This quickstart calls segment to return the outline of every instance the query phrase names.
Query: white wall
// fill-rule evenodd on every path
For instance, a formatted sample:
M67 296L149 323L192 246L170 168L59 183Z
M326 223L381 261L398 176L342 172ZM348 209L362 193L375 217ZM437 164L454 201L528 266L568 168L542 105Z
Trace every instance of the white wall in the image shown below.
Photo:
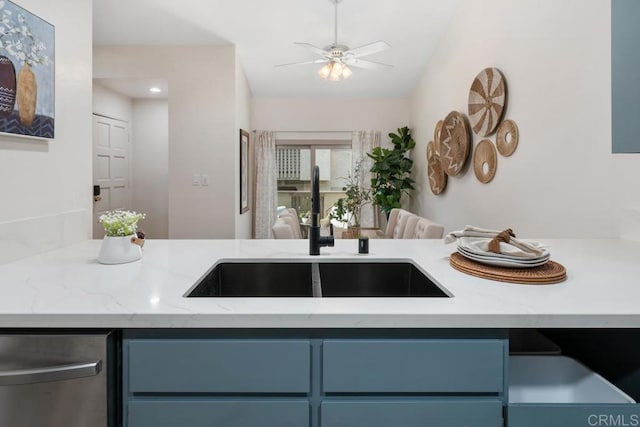
M168 103L167 99L133 99L103 86L99 82L93 81L93 113L125 121L129 124L131 147L130 181L132 210L146 213L147 217L139 225L149 238L168 239Z
M91 198L91 97L92 3L84 0L62 0L54 2L45 2L37 0L21 0L19 5L55 25L55 140L45 141L0 135L0 193L1 197L0 222L0 263L52 249L57 247L90 238Z
M254 98L252 108L252 124L255 129L281 131L336 131L377 130L382 131L382 142L388 140L387 134L402 126L407 125L410 119L409 100L405 99L338 99L298 98Z
M235 205L235 237L239 239L247 239L252 237L252 192L251 185L249 185L249 204L250 210L240 215L240 195L239 190L240 186L239 155L239 129L242 129L250 133L250 148L251 144L251 91L238 56L236 51L235 60L235 81L236 119L237 138L236 149L236 158L235 163L237 170L235 177L236 198ZM251 164L252 153L250 150L249 155L249 183L251 181L252 162Z
M171 92L169 104L169 238L233 238L235 234L236 204L236 162L231 160L237 158L238 134L235 119L235 48L231 46L130 46L126 47L98 47L94 49L93 66L94 78L160 78L168 81ZM210 186L192 186L192 174L209 174Z
M133 107L131 98L116 92L94 81L92 86L93 96L92 104L93 108L93 113L103 116L128 122L128 123L132 124Z
M496 228L512 227L519 236L556 237L608 237L616 235L622 207L637 202L640 197L637 188L640 176L640 163L637 156L611 155L610 1L597 0L540 1L536 0L465 0L440 43L412 97L411 124L417 144L414 154L418 187L411 208L445 225L448 230L460 228L467 224ZM499 156L496 177L488 184L480 184L470 167L461 177L450 177L447 188L441 196L434 196L429 189L426 173L425 146L432 139L435 123L453 109L467 114L468 91L475 76L485 67L498 67L506 77L509 97L506 117L517 121L521 143L510 158Z
M140 222L140 227L150 239L168 239L168 171L169 167L168 150L168 101L164 99L134 99L133 104L132 150L132 207L135 211L146 213L146 218Z

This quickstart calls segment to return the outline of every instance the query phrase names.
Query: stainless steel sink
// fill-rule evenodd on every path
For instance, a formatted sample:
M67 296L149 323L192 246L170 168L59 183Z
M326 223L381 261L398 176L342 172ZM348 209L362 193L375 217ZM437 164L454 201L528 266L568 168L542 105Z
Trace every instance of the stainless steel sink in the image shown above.
M432 281L411 262L349 262L222 262L216 265L186 293L184 297L446 297L450 296Z
M357 262L355 263L319 263L322 292L322 297L449 297L446 293L410 262Z
M199 281L185 296L190 297L313 297L312 284L311 263L240 262L223 262L218 264Z

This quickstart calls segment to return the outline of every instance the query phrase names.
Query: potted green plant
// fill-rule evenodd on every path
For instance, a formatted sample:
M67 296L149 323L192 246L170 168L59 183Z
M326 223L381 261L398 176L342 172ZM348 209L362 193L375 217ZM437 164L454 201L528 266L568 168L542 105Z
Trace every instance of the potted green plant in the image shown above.
M300 222L303 224L305 224L309 223L310 219L311 213L308 209L306 212L303 212L299 213Z
M137 230L138 221L145 218L146 214L128 211L117 210L107 212L99 217L99 221L103 226L105 230L105 234L98 257L98 262L105 264L118 264L136 261L142 257L142 253L141 249L144 243L144 233Z
M345 235L343 231L343 237L347 237L351 234L357 235L360 224L361 211L362 207L371 201L371 193L370 189L366 188L361 185L361 170L362 160L358 160L355 164L353 169L344 180L346 185L341 189L345 192L345 197L338 199L334 205L335 209L331 212L330 217L344 223L348 224L351 231Z
M393 149L377 147L366 155L373 160L371 186L373 204L378 205L387 216L393 208L401 208L401 199L403 194L414 188L414 180L410 177L413 161L405 155L416 146L412 137L410 129L406 126L398 129L398 133L389 133L393 145Z

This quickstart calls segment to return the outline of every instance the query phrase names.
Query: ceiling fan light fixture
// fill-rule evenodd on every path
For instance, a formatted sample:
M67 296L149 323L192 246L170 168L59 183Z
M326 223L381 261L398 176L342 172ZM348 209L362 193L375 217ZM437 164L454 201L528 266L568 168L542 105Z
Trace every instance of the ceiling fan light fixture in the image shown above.
M348 79L353 73L351 69L347 66L346 65L343 67L342 74L343 79Z
M323 59L310 60L299 62L276 65L277 67L324 63L324 65L318 71L318 75L325 80L336 81L350 78L353 73L348 64L356 68L375 69L391 67L391 65L360 59L361 57L373 54L390 48L389 44L381 40L363 45L352 49L348 46L338 42L338 5L343 0L329 0L334 6L335 15L334 28L334 39L333 43L323 48L317 46L309 43L293 42L297 45L305 48L320 56Z
M318 73L323 79L333 81L340 81L342 77L342 79L347 79L353 74L351 70L347 65L335 60L324 65L318 72Z
M343 69L343 65L336 61L333 61L332 64L330 76L331 80L335 81L339 80Z
M329 76L331 73L331 68L330 64L325 64L318 72L319 76L326 80Z

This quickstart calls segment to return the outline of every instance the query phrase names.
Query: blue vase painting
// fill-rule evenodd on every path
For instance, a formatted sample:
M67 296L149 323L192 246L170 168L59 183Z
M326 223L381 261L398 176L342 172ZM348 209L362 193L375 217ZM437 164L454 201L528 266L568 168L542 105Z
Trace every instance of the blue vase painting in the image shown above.
M16 99L16 77L15 68L12 61L7 56L0 56L0 117L4 118L10 116L13 112Z
M55 30L53 25L12 2L8 0L0 0L0 132L24 136L53 139L54 131L55 101L54 97L55 79L54 56Z

